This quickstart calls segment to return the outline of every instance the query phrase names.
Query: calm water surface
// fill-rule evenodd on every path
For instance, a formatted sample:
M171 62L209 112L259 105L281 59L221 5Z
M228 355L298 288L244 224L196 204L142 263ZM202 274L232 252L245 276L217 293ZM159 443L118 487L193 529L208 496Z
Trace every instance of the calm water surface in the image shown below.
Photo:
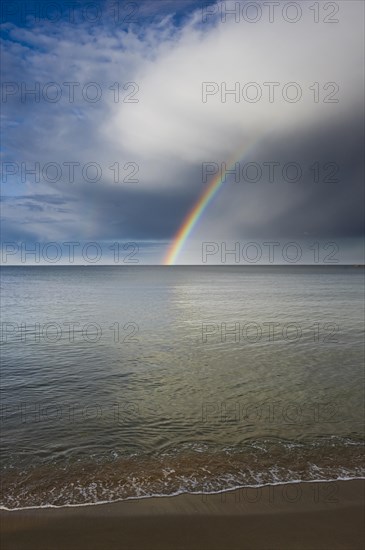
M90 503L142 496L175 494L181 492L213 492L241 486L297 480L350 478L364 476L363 454L364 356L364 270L348 267L135 267L7 267L1 269L2 305L1 382L2 488L1 505L9 508Z

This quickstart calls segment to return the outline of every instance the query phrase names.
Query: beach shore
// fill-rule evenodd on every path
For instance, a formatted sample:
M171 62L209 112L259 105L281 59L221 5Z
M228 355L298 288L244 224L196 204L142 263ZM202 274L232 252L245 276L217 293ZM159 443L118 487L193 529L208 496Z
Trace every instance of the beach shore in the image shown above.
M363 550L365 541L364 530L364 479L326 483L307 483L280 485L269 487L242 489L214 495L184 495L133 500L100 505L63 508L50 508L14 511L1 511L1 550L115 550L186 550L336 550Z

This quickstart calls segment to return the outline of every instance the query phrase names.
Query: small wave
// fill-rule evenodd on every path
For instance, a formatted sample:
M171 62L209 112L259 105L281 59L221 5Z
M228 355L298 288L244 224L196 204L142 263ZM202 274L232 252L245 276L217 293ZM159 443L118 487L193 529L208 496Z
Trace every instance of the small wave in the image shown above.
M121 502L155 498L169 498L185 494L206 496L213 495L222 494L242 489L281 486L306 483L306 484L315 483L328 483L342 481L348 481L365 480L365 476L359 477L341 477L341 476L334 479L317 479L309 480L295 479L285 482L269 483L265 484L247 485L240 486L240 485L209 492L191 492L182 490L169 494L152 494L139 497L130 497L93 502L89 502L78 504L67 503L62 505L56 505L48 504L33 506L27 506L14 508L10 508L0 505L0 510L12 512L35 509L51 509L76 508L92 506L96 506Z
M225 447L219 448L206 444L184 444L180 447L174 447L158 454L123 456L114 455L115 459L90 461L70 460L65 463L43 463L20 469L14 467L3 470L2 496L0 508L6 510L14 510L50 507L54 508L102 504L126 500L178 495L183 493L198 494L215 494L239 488L305 482L365 479L365 468L363 464L363 448L360 442L329 438L314 441L301 442L268 439L255 441L240 447Z

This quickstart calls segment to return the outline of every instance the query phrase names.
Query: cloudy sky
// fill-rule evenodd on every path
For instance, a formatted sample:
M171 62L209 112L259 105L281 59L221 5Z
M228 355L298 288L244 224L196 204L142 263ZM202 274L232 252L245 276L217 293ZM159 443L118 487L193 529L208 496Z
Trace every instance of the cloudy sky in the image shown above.
M2 159L1 191L3 263L68 262L73 255L76 262L163 264L179 231L213 180L218 181L217 188L181 243L174 263L190 264L235 263L281 263L296 258L303 263L363 263L363 79L364 5L361 1L314 2L198 2L194 0L164 0L72 2L4 0L2 10Z

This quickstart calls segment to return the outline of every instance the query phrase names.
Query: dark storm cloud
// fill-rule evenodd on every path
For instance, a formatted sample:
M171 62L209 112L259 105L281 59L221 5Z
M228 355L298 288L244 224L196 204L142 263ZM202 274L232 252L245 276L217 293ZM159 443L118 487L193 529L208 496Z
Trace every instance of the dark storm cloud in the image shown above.
M364 220L364 168L363 127L357 111L348 116L346 120L331 122L325 127L315 127L282 137L279 143L275 142L256 155L255 162L275 161L280 162L277 179L272 183L264 180L258 183L235 184L243 186L241 201L254 201L270 206L270 222L265 219L266 210L259 213L255 227L248 229L243 216L240 234L246 237L300 237L304 235L321 238L359 237L363 234ZM284 180L281 173L282 166L292 162L298 164L304 173L298 182L291 183ZM318 166L319 181L315 182L314 165Z

